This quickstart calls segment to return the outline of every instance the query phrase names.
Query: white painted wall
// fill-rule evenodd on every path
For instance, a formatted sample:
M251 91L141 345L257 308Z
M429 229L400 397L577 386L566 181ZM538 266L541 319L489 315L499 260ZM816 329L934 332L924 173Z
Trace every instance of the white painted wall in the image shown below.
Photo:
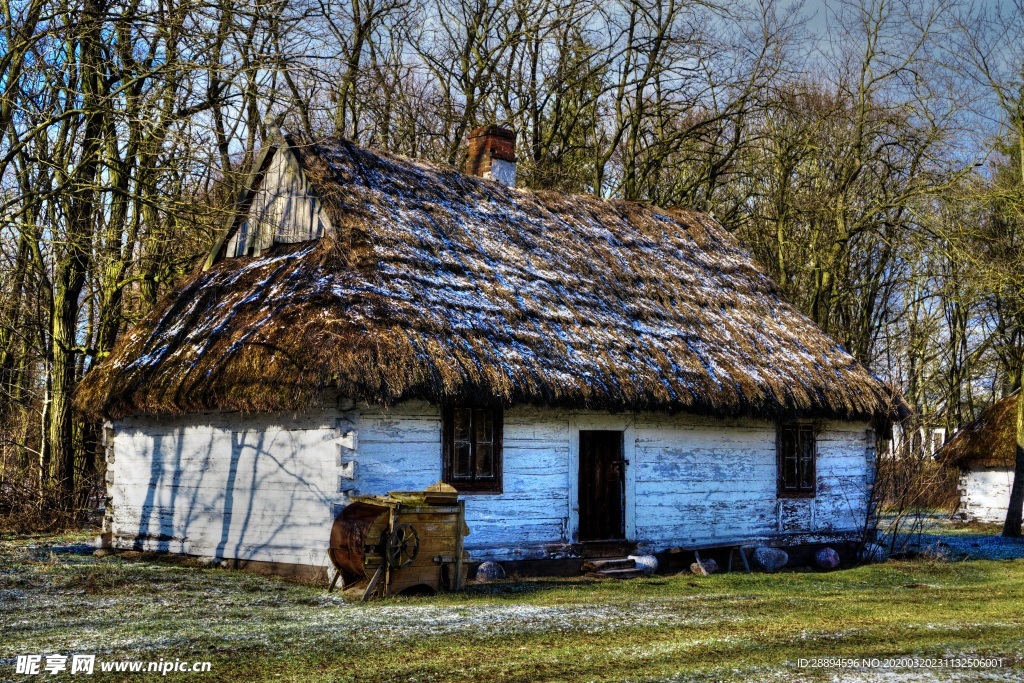
M160 550L206 556L326 566L327 535L333 518L331 505L345 501L338 489L339 453L352 439L337 411L300 416L280 415L241 416L236 414L208 414L170 419L133 419L115 424L107 443L109 505L104 530L114 533L114 547Z
M724 421L691 417L668 418L651 416L637 419L634 463L636 538L657 546L736 541L791 535L821 535L862 530L866 511L870 471L868 424L828 422L818 435L817 496L810 499L779 499L777 495L776 430L772 422L748 420Z
M960 497L960 514L967 520L980 522L1001 523L1005 521L1014 474L1013 469L1006 467L977 467L962 473L959 481Z
M349 492L383 494L390 490L419 489L438 481L441 475L441 422L439 410L428 403L406 403L391 409L363 406L356 410L299 416L214 414L181 418L127 420L115 425L108 449L111 504L108 523L120 547L130 547L143 535L142 546L192 554L325 566L328 535L335 505L343 504ZM476 559L524 559L558 556L568 551L578 525L576 498L579 429L613 429L625 432L627 538L648 544L653 550L688 544L781 538L812 540L862 530L873 445L866 423L827 422L818 439L818 496L810 500L779 500L776 495L775 428L773 422L643 414L616 414L514 407L504 417L504 493L467 495L468 549Z

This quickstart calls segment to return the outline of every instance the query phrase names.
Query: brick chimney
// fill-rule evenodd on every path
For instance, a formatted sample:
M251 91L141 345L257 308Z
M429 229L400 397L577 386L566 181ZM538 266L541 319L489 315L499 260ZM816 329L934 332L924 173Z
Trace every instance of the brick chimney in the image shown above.
M516 174L515 135L513 131L497 125L491 125L473 129L467 134L468 154L464 170L468 174L495 180L509 187L514 187Z

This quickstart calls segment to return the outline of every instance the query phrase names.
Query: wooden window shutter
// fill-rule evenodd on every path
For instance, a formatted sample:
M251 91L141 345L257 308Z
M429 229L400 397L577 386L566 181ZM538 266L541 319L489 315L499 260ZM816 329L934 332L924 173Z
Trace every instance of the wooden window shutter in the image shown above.
M485 407L447 406L443 409L442 444L442 480L462 492L502 492L502 448L503 412L501 408Z

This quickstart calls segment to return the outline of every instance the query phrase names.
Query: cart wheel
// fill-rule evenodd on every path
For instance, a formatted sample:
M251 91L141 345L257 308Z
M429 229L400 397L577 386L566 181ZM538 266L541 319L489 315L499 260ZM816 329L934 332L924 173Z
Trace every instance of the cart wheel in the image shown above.
M386 556L389 565L396 570L410 565L417 555L419 548L418 534L413 526L409 524L401 524L395 526L387 541Z

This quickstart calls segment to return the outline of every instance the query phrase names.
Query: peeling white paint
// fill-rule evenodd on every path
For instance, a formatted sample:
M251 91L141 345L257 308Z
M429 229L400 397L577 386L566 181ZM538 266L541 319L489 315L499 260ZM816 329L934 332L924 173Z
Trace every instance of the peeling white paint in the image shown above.
M362 405L342 413L245 415L221 413L175 418L136 418L116 423L109 438L108 470L112 478L108 522L116 546L150 548L208 556L326 566L329 533L335 509L355 491L373 494L424 488L441 478L441 421L439 409L425 402L412 402L386 409ZM865 423L827 422L818 439L818 495L812 500L779 500L776 491L775 425L764 420L707 418L689 415L621 414L522 407L505 411L503 494L467 494L468 549L476 559L508 560L547 557L565 552L579 526L576 499L578 433L582 428L623 430L626 460L626 537L656 550L682 545L797 538L811 534L854 534L863 528L872 450Z
M959 481L960 499L960 513L968 520L981 522L1000 523L1005 521L1014 474L1013 469L1008 467L976 467L962 473Z

